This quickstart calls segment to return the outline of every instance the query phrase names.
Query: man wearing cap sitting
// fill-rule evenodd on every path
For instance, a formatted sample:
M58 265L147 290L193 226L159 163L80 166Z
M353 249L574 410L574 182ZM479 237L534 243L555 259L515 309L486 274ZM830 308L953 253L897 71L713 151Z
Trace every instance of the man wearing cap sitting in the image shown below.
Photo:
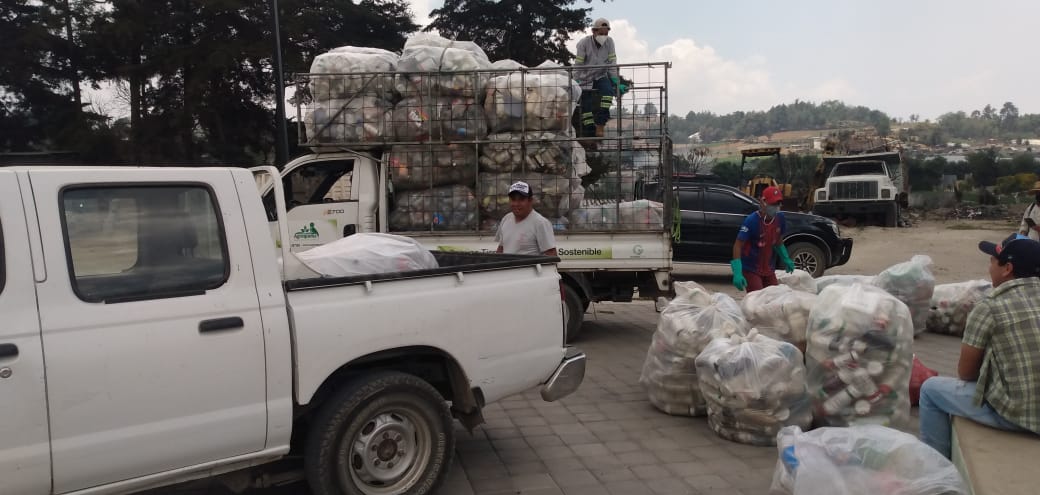
M1028 207L1024 213L1022 221L1019 227L1019 233L1028 237L1033 240L1040 240L1040 180L1033 185L1035 187L1029 191L1035 195L1035 201Z
M495 239L498 243L497 252L509 254L538 255L556 256L557 252L552 224L540 214L533 209L532 191L530 185L525 182L517 182L511 185L508 195L512 212L505 215L497 229Z
M623 94L628 89L619 82L619 73L617 68L598 67L600 68L576 69L573 76L581 86L583 91L581 101L581 137L603 137L605 133L605 126L609 119L614 96L618 90ZM614 42L609 36L610 26L606 19L600 18L595 20L592 26L592 34L580 40L576 46L575 67L613 65L617 63Z
M795 267L783 242L783 236L786 231L786 220L780 209L782 194L777 187L768 187L763 190L760 200L760 210L748 215L740 228L733 249L731 264L734 286L739 290L745 290L749 293L770 286L779 285L775 273L775 258L779 257L788 273L792 273Z
M1040 310L1040 243L1018 234L1014 234L999 244L979 242L979 249L990 256L989 272L994 289L988 297L977 303L968 318L963 336L958 367L958 379L947 377L933 377L923 383L920 400L920 423L921 439L949 458L951 454L951 415L964 417L985 425L1003 430L1040 432Z

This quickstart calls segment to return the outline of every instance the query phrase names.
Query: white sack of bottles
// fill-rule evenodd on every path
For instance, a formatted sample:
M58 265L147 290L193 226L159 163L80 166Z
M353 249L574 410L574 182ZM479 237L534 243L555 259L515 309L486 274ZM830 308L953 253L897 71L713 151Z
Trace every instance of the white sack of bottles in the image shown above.
M550 174L526 173L505 173L503 174L482 174L478 179L479 200L483 211L492 219L500 219L511 210L508 194L510 185L518 181L526 182L531 186L535 209L542 215L549 219L564 217L574 208L580 205L585 193L579 179Z
M483 92L488 78L488 73L464 72L490 70L491 64L483 50L473 42L449 40L439 36L427 33L419 33L409 38L406 42L398 64L397 90L403 98L448 95L476 97Z
M533 71L516 72L492 77L487 84L484 101L485 112L492 132L547 131L570 131L573 111L580 102L581 88L566 72L533 70Z
M480 162L482 170L490 172L530 172L575 177L587 175L590 169L586 161L584 148L564 135L552 132L530 132L526 133L496 133L488 136L489 143L482 145Z
M435 230L441 231L464 230L473 230L477 225L476 198L471 188L460 185L455 185L415 191L395 193L394 202L389 218L390 227L395 230L402 231Z
M721 437L731 441L754 445L774 445L779 431L786 426L810 427L813 417L807 389L806 372L802 354L794 345L762 335L753 327L746 336L736 335L726 338L717 338L710 342L695 360L700 388L707 405L709 427Z
M706 414L708 408L701 393L697 375L696 358L713 339L733 335L744 335L747 331L747 324L738 304L730 296L720 293L712 294L698 284L691 282L675 282L676 297L670 301L662 312L644 363L639 381L647 391L649 400L654 407L668 414L686 416L700 416Z
M817 283L810 273L801 269L795 269L791 274L783 270L776 270L775 273L779 283L800 291L814 294L818 293Z
M358 96L352 98L340 99L316 100L309 110L304 119L308 141L320 143L331 142L382 142L392 135L388 124L391 107L382 99L371 96Z
M610 231L618 229L629 230L644 230L651 231L663 229L663 204L647 200L637 200L619 203L607 202L600 204L594 204L590 201L584 202L581 207L573 210L568 214L567 231Z
M390 179L396 190L413 190L445 185L458 184L462 185L473 184L477 175L476 152L474 145L454 144L431 144L429 145L396 145L391 148L387 158Z
M806 349L806 334L809 316L817 299L816 294L796 290L786 285L778 285L764 288L747 294L741 301L741 306L750 325L766 336L793 344L800 350Z
M482 106L471 97L447 97L407 98L397 103L394 107L391 121L396 141L471 141L485 138L487 134L487 125Z
M906 425L910 416L909 382L913 349L913 326L909 311L903 302L881 289L871 285L856 284L849 286L830 286L820 293L809 318L806 364L816 420L825 426L845 426L859 424Z
M915 255L908 261L894 265L881 272L874 280L874 284L901 300L908 306L913 322L915 335L925 331L933 293L935 285L935 278L931 271L932 259L925 255Z
M987 296L992 290L992 283L988 280L976 280L964 282L936 285L931 301L926 326L928 332L958 336L963 336L968 316L978 302Z
M373 96L388 100L392 98L394 90L394 76L400 57L392 52L376 48L348 46L344 46L316 56L310 67L310 73L315 74L310 80L310 92L315 101L347 98L360 95ZM322 77L316 74L329 74Z

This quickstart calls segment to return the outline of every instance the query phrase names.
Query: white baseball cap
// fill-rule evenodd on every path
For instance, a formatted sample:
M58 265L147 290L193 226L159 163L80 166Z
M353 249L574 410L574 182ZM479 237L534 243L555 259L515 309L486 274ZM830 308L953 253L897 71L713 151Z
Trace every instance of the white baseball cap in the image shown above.
M608 20L604 18L597 18L593 23L592 28L595 29L603 28L610 29L610 25Z
M518 181L510 186L509 190L508 195L511 196L515 193L525 197L529 197L532 195L530 186L526 182Z

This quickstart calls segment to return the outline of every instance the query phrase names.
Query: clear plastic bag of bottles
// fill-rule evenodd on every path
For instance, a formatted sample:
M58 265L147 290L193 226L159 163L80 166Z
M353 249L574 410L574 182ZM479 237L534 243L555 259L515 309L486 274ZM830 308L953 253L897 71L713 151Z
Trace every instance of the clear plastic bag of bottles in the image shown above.
M967 317L978 302L987 296L992 291L992 283L987 280L975 280L966 282L937 285L932 296L931 305L926 324L927 331L935 333L962 336L965 328Z
M777 437L779 455L769 494L777 495L968 495L968 489L954 464L934 449L909 434L877 425L866 425L844 428L821 428L805 433L798 426L785 427Z
M753 327L746 336L734 335L728 338L715 338L695 360L701 391L707 403L709 425L720 437L736 442L762 446L775 444L777 434L783 426L796 425L807 429L813 420L807 389L806 374L802 353L791 344L762 335Z
M858 283L865 284L869 284L873 283L875 277L866 275L842 275L827 275L819 277L816 280L817 293L821 292L828 287L832 285L838 285L847 286Z
M909 383L912 356L913 328L909 311L904 303L885 291L872 285L855 284L850 286L830 286L820 293L809 318L806 360L810 389L817 422L826 426L846 426L856 424L879 424L900 427L907 425L910 416Z
M651 404L663 412L674 415L695 416L704 415L707 411L703 396L700 391L695 360L701 352L714 338L747 333L747 324L737 302L727 295L720 293L712 294L698 284L691 282L675 282L676 297L670 301L662 312L644 363L639 381L647 391Z
M806 332L808 325L808 318L817 298L816 294L797 290L785 285L767 287L747 294L741 302L741 306L750 326L757 328L764 335L793 344L803 353L806 347Z
M925 331L930 304L935 285L935 278L931 271L932 259L925 255L917 255L912 257L910 261L897 264L890 267L879 274L874 280L874 284L885 290L905 303L909 308L913 322L915 335Z

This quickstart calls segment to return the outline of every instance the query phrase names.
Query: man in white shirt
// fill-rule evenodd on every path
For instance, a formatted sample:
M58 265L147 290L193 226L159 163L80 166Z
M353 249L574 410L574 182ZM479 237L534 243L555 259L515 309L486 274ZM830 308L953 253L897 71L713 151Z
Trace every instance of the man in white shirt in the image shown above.
M511 185L508 194L512 211L503 218L498 227L495 238L498 243L497 252L509 254L538 255L557 256L557 252L552 225L549 221L533 209L532 191L530 185L524 182L517 182Z

